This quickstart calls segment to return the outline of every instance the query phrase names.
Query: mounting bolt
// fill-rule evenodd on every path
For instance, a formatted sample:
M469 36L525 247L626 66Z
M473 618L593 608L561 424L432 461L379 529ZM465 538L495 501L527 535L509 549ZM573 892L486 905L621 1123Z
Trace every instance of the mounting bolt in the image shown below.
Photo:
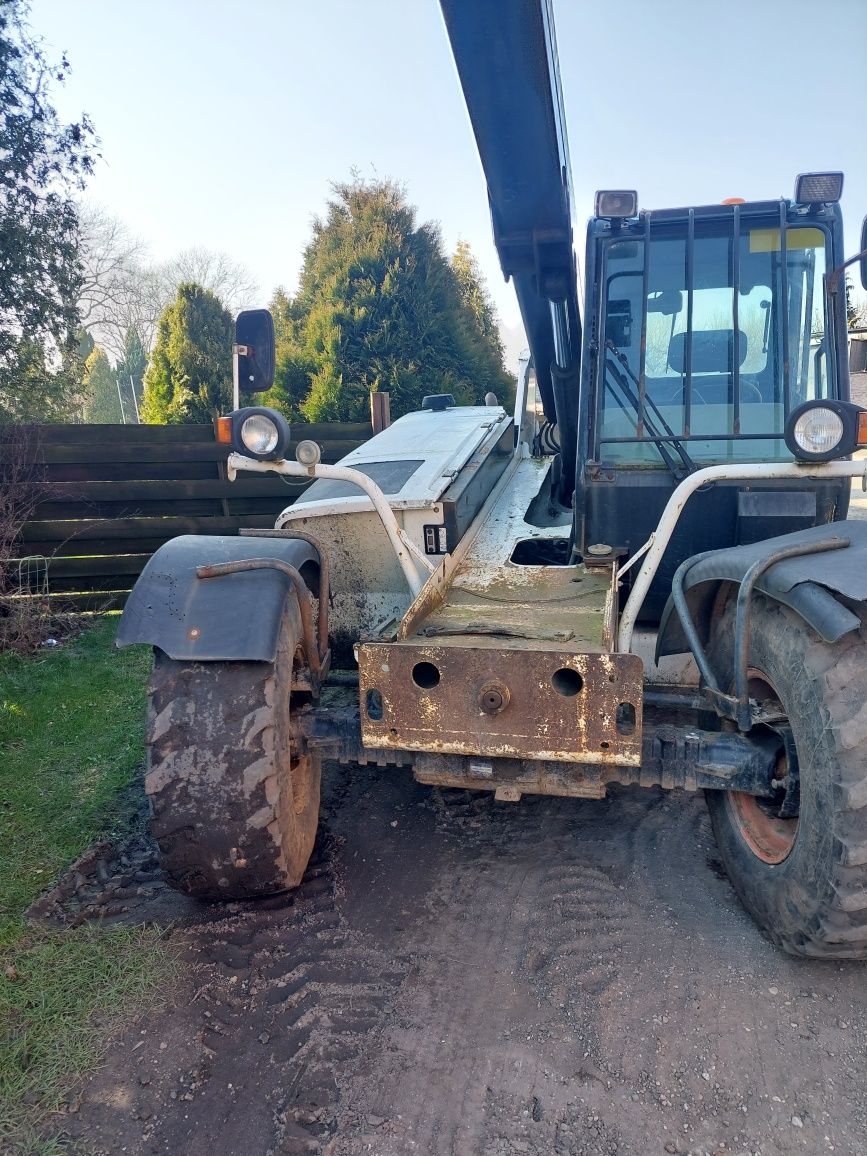
M508 686L499 680L492 680L483 684L478 693L477 702L480 711L486 714L494 716L502 712L509 703L511 695Z

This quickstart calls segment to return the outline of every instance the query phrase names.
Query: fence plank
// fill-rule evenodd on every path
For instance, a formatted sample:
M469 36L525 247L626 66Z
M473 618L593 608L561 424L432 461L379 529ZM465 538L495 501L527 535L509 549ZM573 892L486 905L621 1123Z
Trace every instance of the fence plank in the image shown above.
M128 575L136 575L140 573L150 558L150 552L130 555L100 556L90 556L78 558L59 557L48 559L47 564L52 579L57 578L76 580L83 578Z
M113 537L102 539L89 539L79 544L73 540L66 543L34 539L19 543L17 550L20 555L43 557L49 559L60 556L78 558L76 557L127 555L139 552L151 554L176 535L170 534L148 538L129 538ZM238 517L239 529L247 525L248 519Z
M109 440L130 445L157 437L166 442L188 443L198 441L215 442L214 426L210 424L199 423L180 425L127 425L105 424L45 424L25 427L39 445L104 443Z
M215 441L214 425L201 423L177 425L152 425L50 424L24 427L43 445L64 443L74 444L102 443L108 440L131 443L158 439L168 442L188 443L198 441ZM307 438L318 440L325 437L333 439L367 440L372 434L371 422L353 423L308 423L292 422L293 442Z
M177 461L148 463L144 466L138 461L128 459L122 462L104 462L58 463L45 466L43 474L45 482L51 485L65 483L81 483L97 480L109 481L140 480L143 476L155 480L161 479L170 480L195 479L208 480L218 479L218 462L198 461ZM0 478L4 474L0 462Z
M114 536L130 539L136 538L171 537L181 534L212 533L234 534L242 521L237 517L191 517L174 516L157 518L137 517L114 519L46 520L31 521L23 528L22 539L25 543L33 541L82 544L92 539L109 539ZM274 521L266 516L252 516L252 526L267 529ZM67 549L63 552L68 555L88 553L87 551Z
M30 443L36 460L41 464L44 489L34 516L24 528L17 551L21 557L4 564L15 585L18 562L34 556L46 557L51 600L86 611L120 606L154 550L179 534L234 535L241 529L271 529L278 514L298 497L310 483L242 472L233 484L225 479L225 465L230 449L216 442L213 426L30 426ZM293 442L310 437L320 444L325 462L335 462L372 436L370 423L308 424L293 425ZM38 586L38 576L27 578L27 563L21 569L22 577Z
M176 501L180 503L189 499L236 497L267 497L286 494L287 484L278 476L259 476L231 481L218 479L200 480L91 480L73 485L63 484L51 484L42 499L43 504L49 505L55 502L69 502L72 497L82 503L106 501Z
M212 442L191 443L167 442L156 440L129 445L122 443L55 443L43 444L38 451L38 460L50 467L57 464L108 463L127 462L133 459L141 463L181 461L188 462L210 462L225 461L231 451L229 447ZM342 439L330 438L319 442L324 460L335 461L363 443L361 439L348 438Z

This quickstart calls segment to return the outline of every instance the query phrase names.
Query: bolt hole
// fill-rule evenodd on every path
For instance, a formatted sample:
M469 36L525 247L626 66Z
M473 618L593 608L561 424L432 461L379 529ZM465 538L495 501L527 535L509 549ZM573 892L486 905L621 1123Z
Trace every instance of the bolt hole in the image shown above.
M583 681L579 672L571 668L564 667L557 670L551 677L551 683L555 692L564 697L574 697L583 689Z
M366 700L366 712L369 720L378 722L382 720L384 711L383 698L381 692L375 689L371 689L367 691Z
M636 713L634 705L628 702L622 702L617 706L616 713L616 728L619 735L628 736L634 734L636 726Z
M421 689L431 689L437 686L440 681L440 673L437 667L432 663L424 661L415 664L412 671L412 678L414 683Z

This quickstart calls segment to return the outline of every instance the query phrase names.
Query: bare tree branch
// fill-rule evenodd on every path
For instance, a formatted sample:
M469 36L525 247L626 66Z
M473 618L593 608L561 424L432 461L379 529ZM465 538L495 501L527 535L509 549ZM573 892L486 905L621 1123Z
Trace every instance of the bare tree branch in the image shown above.
M163 310L174 298L180 283L193 282L213 292L231 313L256 302L258 286L247 268L224 253L197 247L186 249L169 261L156 264L150 261L147 244L132 233L124 222L98 205L87 204L80 209L79 245L84 272L84 280L79 301L82 323L96 342L116 361L122 357L127 333L134 329L146 350L152 348L158 319Z

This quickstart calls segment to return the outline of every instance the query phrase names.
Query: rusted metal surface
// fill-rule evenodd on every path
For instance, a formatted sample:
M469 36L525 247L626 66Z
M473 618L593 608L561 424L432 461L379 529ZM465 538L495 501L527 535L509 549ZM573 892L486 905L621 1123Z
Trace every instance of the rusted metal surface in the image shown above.
M496 644L488 639L462 639L463 645L430 645L422 643L364 644L359 648L360 693L362 737L365 746L443 753L638 766L641 760L642 662L637 656L581 653L547 644L543 650ZM505 702L499 710L491 700L492 687Z
M362 722L357 702L347 687L325 687L322 703L298 716L298 737L305 747L325 759L412 767L416 780L427 785L492 791L502 801L518 801L524 793L593 798L603 798L610 783L692 791L707 789L723 790L778 800L785 783L777 778L782 749L780 737L768 731L752 738L735 733L706 731L692 725L654 722L652 710L649 721L642 727L640 764L627 765L601 761L585 762L394 750L384 746L372 748L362 746Z
M312 597L299 571L288 563L276 558L253 558L197 567L196 574L201 579L206 580L246 571L265 569L276 569L289 579L297 598L302 628L302 645L314 684L312 689L316 689L326 676L330 662L330 653L327 648L327 622L325 635L326 647L325 652L320 651L314 626L314 614ZM320 616L323 605L328 606L328 588L320 584ZM322 575L320 570L320 583L322 583Z
M606 652L612 639L613 566L589 570L583 566L506 566L493 566L470 582L461 571L442 604L418 624L412 641L437 638L445 645L471 645L501 647L504 640L521 641L521 648L549 649L552 645L571 643L573 651Z

